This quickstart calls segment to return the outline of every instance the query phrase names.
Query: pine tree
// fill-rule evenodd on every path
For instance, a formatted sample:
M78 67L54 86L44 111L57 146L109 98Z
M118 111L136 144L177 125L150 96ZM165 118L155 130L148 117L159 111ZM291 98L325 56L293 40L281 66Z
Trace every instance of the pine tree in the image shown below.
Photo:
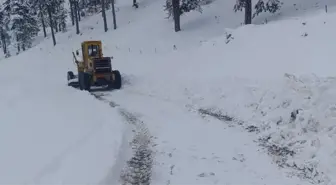
M2 5L2 9L1 9L5 16L6 15L10 21L11 9L12 5L12 1L10 0L5 0Z
M180 25L180 16L188 12L195 10L201 12L202 12L201 3L203 1L199 0L166 0L166 4L164 6L164 11L167 11L168 17L166 18L170 18L173 15L175 32L177 32L181 30Z
M99 3L98 0L88 0L87 3L87 7L89 12L91 13L95 13L99 12L98 7Z
M46 28L45 18L46 12L45 5L44 7L42 3L38 3L38 11L41 23L43 29L44 37L47 37Z
M247 26L247 24L251 24L252 22L252 0L237 0L235 5L234 6L234 11L236 12L238 11L242 11L243 8L245 11L245 17L244 22Z
M106 10L109 10L111 6L110 3L111 3L110 0L105 0L105 6Z
M279 5L283 4L279 1L281 0L258 0L257 4L254 7L255 11L256 12L252 14L252 0L237 0L235 5L234 6L234 10L235 12L245 10L245 24L251 24L254 17L258 15L262 12L267 12L274 13L280 9L282 7Z
M64 7L65 1L63 0L56 0L54 3L53 20L54 18L55 24L55 30L58 31L65 31L66 29L66 24L67 12L65 8Z
M59 12L59 13L58 17L59 21L60 30L64 32L67 31L66 20L67 16L67 12L65 8L63 7L65 6L62 6Z
M45 37L47 37L46 27L48 26L48 22L46 20L47 14L47 10L45 4L45 0L27 0L31 5L31 9L35 12L38 18L39 18L38 21L39 26L41 26L43 30L44 36Z
M20 47L24 50L31 47L33 39L38 34L39 30L37 19L36 12L32 11L31 4L30 6L29 1L25 1L13 0L11 2L11 30L13 30L16 36L17 40L18 47L18 51L20 51Z
M282 2L281 4L280 0L259 0L255 6L255 10L256 10L254 14L253 13L253 18L263 12L277 13L276 12L281 8Z
M54 0L46 0L44 1L43 2L43 6L45 6L47 11L49 20L49 25L51 30L53 42L54 47L56 44L56 40L54 30L54 28L55 24L54 26L53 15L53 9L55 2Z
M184 15L182 14L189 12L193 10L195 10L199 12L202 12L201 3L203 1L199 0L178 0L176 4L178 4L179 8L180 15ZM173 0L166 0L166 4L164 6L164 11L167 11L168 16L166 17L169 18L172 16L173 16Z
M78 15L77 11L78 13L78 8L79 4L78 0L71 0L69 1L73 4L74 10L73 9L75 19L76 29L76 34L80 34L79 27L79 22Z
M74 6L73 8L74 4L73 5L72 0L69 0L70 10L70 14L73 27L75 25L74 14Z
M10 53L8 49L8 44L9 46L11 42L11 38L9 34L9 25L10 21L9 14L6 14L6 13L3 7L1 7L0 14L0 38L1 44L5 57L9 57L10 55Z

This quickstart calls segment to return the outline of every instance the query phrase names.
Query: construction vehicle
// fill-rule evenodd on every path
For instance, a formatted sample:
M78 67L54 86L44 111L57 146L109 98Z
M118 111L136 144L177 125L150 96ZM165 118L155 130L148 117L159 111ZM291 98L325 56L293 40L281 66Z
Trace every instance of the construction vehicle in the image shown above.
M112 69L111 57L104 57L102 51L102 41L85 41L81 43L81 56L79 54L79 50L76 51L76 55L72 52L75 63L77 66L77 70L78 74L76 76L72 71L68 71L67 76L68 81L68 85L81 90L91 91L91 87L102 87L106 86L109 89L120 89L122 84L121 83L121 76L119 71ZM77 57L81 57L83 60L78 60Z

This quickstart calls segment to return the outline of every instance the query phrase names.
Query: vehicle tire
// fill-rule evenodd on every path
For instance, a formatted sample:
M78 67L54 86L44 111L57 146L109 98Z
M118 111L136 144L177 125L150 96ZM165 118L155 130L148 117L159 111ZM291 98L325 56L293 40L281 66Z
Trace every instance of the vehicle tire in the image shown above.
M85 83L84 74L83 72L79 72L78 74L78 78L79 86L80 90L84 90L85 89L85 85L84 81Z
M117 70L113 71L113 72L115 76L115 79L113 87L116 89L120 89L122 85L121 75L119 71Z
M68 71L67 74L67 80L71 80L75 78L75 76L73 72L72 71Z
M90 91L91 89L91 75L86 73L84 73L84 83L85 81L84 85L85 84L84 88L86 91Z

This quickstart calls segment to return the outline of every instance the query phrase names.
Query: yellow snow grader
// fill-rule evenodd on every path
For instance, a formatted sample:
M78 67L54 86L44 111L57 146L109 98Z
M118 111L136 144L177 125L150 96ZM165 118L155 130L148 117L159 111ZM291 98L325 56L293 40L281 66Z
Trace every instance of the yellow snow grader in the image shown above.
M105 86L109 89L120 89L122 84L121 83L121 76L119 70L112 70L111 57L104 57L102 51L102 41L85 41L81 43L81 55L79 54L79 50L76 50L76 54L72 52L75 63L77 66L77 70L78 74L76 75L71 71L67 72L68 85L81 90L91 91L91 87L97 86L95 87L101 87ZM79 60L78 58L83 58Z

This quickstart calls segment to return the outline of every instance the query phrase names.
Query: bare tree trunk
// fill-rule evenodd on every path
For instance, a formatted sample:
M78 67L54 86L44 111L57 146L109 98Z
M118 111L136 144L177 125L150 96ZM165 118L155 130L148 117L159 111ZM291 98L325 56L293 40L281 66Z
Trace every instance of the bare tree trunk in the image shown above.
M81 21L80 10L79 4L78 0L77 1L76 5L77 7L78 21Z
M7 48L6 43L3 39L2 42L3 52L5 56L7 53Z
M175 32L177 32L181 30L180 25L180 9L179 0L172 0L173 11L174 23Z
M7 55L7 44L5 40L2 41L4 55Z
M74 4L73 0L68 1L70 2L70 9L71 11L70 14L73 27L75 25L74 14Z
M80 1L82 2L82 7L85 8L86 6L86 1L84 0Z
M6 38L5 37L3 28L0 29L1 33L1 41L4 54L5 56L7 53L7 49Z
M102 15L104 23L104 31L107 32L108 31L107 22L106 16L106 12L105 7L106 9L106 5L105 2L106 4L105 0L102 0L101 4L102 2Z
M54 28L52 17L52 12L51 14L52 10L49 4L47 7L47 9L49 17L50 26L52 34L53 43L54 47L56 45L56 41L55 37Z
M136 0L133 0L133 7L138 8L138 4Z
M40 15L43 29L44 37L47 37L46 30L46 28L44 18L42 5L40 3L39 7L40 11Z
M117 27L116 20L115 5L115 0L111 0L112 2L112 11L113 21L114 29L118 28Z
M16 35L17 47L18 53L20 53L20 49L19 38L17 34Z
M78 15L77 11L78 13L77 6L77 2L79 1L76 0L75 4L75 8L74 13L75 11L75 16L76 30L76 34L79 34L80 33L79 28L79 24Z
M58 28L57 24L58 26L58 24L56 20L55 19L54 26L56 33L59 31Z
M247 24L251 24L252 22L252 0L245 0L245 22L246 26Z

